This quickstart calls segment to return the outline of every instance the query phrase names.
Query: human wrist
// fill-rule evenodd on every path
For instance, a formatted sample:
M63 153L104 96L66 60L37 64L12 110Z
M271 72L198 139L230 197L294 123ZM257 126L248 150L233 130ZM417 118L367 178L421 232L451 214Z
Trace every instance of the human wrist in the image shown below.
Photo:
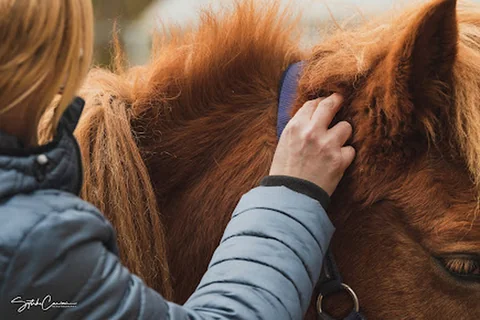
M330 203L330 197L326 191L322 188L316 184L310 181L290 176L278 175L270 175L262 179L260 183L261 186L285 186L291 190L305 195L318 201L326 211Z

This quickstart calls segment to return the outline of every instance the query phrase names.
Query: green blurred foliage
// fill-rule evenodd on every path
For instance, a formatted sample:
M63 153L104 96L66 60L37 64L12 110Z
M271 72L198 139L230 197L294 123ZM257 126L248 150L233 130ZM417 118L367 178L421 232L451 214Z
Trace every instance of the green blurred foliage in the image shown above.
M121 31L122 26L131 21L136 19L145 9L149 5L156 0L93 0L96 24L95 30L96 34L95 57L94 55L95 64L106 65L110 63L111 55L110 42L111 44L113 25L116 20L118 29Z

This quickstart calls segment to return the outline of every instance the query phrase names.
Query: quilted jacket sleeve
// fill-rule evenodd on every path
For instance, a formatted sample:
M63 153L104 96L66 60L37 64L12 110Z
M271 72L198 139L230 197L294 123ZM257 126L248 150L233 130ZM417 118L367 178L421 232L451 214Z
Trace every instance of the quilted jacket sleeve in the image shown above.
M181 306L166 301L123 266L116 255L108 249L114 236L111 226L96 215L85 211L73 210L56 215L50 215L36 225L23 242L16 255L12 268L16 268L2 294L3 298L42 298L49 294L52 301L64 301L77 304L69 308L52 308L46 311L37 306L23 312L36 319L167 319L171 320L188 319L301 319L309 304L312 291L320 272L321 263L334 229L321 206L317 201L283 187L258 187L245 195L238 205L207 271L197 289L185 305ZM17 305L12 304L8 315L20 316Z

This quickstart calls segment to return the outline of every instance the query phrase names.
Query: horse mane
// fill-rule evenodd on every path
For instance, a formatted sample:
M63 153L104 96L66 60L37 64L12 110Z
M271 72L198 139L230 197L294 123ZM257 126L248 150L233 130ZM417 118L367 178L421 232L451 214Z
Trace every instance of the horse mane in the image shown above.
M160 210L145 160L169 154L167 149L155 150L162 137L162 132L180 127L184 124L206 115L230 107L231 103L258 105L257 111L249 114L249 119L276 103L276 91L282 72L291 62L302 60L292 33L297 21L289 15L288 10L281 11L276 3L260 6L252 1L237 1L234 10L226 10L221 16L207 9L202 12L200 27L196 30L192 29L165 28L154 35L151 62L144 66L124 69L123 54L115 39L115 71L94 67L79 95L87 101L82 119L75 133L81 147L84 167L84 183L81 197L97 206L116 227L122 260L131 271L137 274L148 284L168 298L172 296L172 288L169 278L165 234ZM155 167L155 173L163 177L163 183L173 188L180 175L186 178L191 172L188 168L174 172L169 168ZM273 97L268 101L261 98L262 92L264 96ZM171 145L180 146L176 141L170 141ZM195 171L201 172L198 162ZM172 156L172 161L179 161Z
M172 298L172 293L168 265L166 259L165 234L149 174L136 143L136 137L130 126L132 115L131 103L134 99L131 84L121 75L113 76L113 74L102 70L93 70L80 94L86 101L86 106L80 122L75 132L82 153L84 172L84 182L81 194L82 198L94 204L101 212L105 214L116 230L122 261L131 271L147 281L150 286L159 291L167 298Z
M468 9L461 15L460 35L461 45L457 63L454 74L456 83L455 92L456 102L454 127L456 128L457 140L465 157L470 172L476 185L480 190L480 90L480 9L477 7Z

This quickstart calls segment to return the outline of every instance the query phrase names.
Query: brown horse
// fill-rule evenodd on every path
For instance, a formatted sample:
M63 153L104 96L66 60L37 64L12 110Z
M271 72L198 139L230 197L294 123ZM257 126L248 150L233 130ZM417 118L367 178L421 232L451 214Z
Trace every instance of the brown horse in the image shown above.
M394 17L381 18L350 30L335 30L310 52L301 52L297 42L296 22L274 5L259 6L250 1L237 4L235 10L217 15L205 12L199 30L181 33L178 29L156 39L151 63L125 71L111 72L98 69L91 72L82 94L87 99L87 106L77 133L85 163L85 185L82 196L101 208L117 229L123 262L150 285L177 302L183 302L192 293L203 274L234 208L241 195L253 187L267 174L276 144L276 122L280 80L283 72L292 63L305 60L305 67L300 78L295 111L307 100L331 92L340 92L348 99L336 120L349 120L354 126L353 146L358 150L356 159L333 196L329 214L337 229L331 246L345 280L358 294L363 311L369 319L480 319L480 217L477 210L480 180L480 9L473 6L458 8L455 0L438 0L410 9ZM326 300L325 309L337 316L349 310L351 304L342 294ZM315 311L312 307L307 317L314 317Z

